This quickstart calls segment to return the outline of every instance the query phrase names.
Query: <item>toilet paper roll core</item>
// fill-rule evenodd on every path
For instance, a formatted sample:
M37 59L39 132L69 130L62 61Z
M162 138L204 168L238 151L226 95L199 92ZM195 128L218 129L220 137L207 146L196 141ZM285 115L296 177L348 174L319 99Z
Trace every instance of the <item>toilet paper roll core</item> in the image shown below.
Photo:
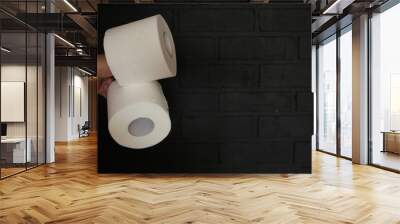
M146 135L152 132L154 128L154 123L151 119L143 117L141 117L134 120L129 124L128 129L129 133L134 136L141 137Z

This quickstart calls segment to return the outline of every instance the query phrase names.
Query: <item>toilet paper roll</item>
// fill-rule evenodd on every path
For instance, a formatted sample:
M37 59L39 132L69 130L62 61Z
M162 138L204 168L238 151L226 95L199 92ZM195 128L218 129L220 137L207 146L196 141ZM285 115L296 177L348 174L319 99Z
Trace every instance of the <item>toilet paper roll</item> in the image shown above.
M131 84L135 82L144 82L157 80L170 77L176 76L176 58L174 41L170 30L162 15L156 15L141 20L109 29L105 33L103 45L107 62L114 76L119 84L123 86Z
M171 127L171 123L168 111L168 105L159 83L155 81L151 82L134 84L127 86L121 86L114 81L109 88L107 97L108 109L108 126L110 134L116 142L123 146L135 149L140 149L150 147L160 142L169 134Z

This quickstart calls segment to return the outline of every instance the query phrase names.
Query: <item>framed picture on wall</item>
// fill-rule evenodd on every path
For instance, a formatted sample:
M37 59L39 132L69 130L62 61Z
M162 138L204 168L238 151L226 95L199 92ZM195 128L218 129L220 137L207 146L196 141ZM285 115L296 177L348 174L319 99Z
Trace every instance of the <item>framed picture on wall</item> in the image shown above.
M1 83L1 122L24 122L24 115L25 109L24 111L25 93L25 83L16 81L14 82L9 82L5 81Z

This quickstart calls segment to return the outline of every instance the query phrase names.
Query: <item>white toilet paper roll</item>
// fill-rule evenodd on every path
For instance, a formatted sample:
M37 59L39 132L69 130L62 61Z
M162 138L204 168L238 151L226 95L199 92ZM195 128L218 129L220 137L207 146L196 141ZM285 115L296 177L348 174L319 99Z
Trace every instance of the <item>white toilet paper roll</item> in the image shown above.
M105 33L103 45L107 62L114 76L119 84L123 86L131 84L135 82L144 82L157 80L170 77L176 76L176 60L175 47L170 29L164 19L161 15L156 15L141 20L109 29Z
M155 81L146 83L132 84L128 86L121 86L114 81L109 88L107 97L108 109L108 126L110 134L116 142L123 146L135 149L140 149L152 146L160 142L169 134L171 127L171 123L168 111L168 105L159 83Z

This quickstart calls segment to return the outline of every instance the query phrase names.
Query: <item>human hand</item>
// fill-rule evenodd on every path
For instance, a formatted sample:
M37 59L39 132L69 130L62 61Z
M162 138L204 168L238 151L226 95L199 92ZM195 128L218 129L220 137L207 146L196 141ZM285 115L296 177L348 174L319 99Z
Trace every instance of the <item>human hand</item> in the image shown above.
M98 94L103 95L101 96L107 97L108 89L114 79L111 71L107 63L106 59L104 55L98 55L97 58L97 66L98 86Z
M109 78L104 78L98 81L98 94L103 95L101 96L107 97L108 89L110 85L111 85L113 81L113 77L107 77Z

